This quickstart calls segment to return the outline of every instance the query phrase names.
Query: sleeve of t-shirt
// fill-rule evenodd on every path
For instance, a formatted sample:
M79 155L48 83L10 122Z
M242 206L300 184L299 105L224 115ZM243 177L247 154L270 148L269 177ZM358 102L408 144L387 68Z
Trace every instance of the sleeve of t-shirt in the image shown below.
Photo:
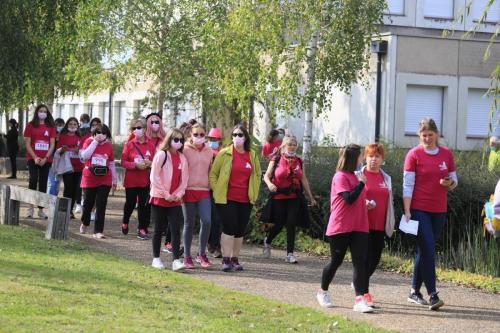
M121 166L127 169L135 169L135 162L131 161L129 161L130 150L130 146L129 143L126 143L123 150L121 157Z
M415 154L413 150L410 150L406 156L404 164L404 171L408 171L415 172L416 170L416 163Z
M332 185L332 193L334 193L337 195L343 192L351 192L353 189L350 184L346 175L342 173L336 173L334 177Z
M32 128L31 124L28 124L25 129L23 135L25 137L31 137L31 134Z
M449 150L449 170L447 171L451 172L455 172L456 170L456 168L454 160L453 154L451 150Z

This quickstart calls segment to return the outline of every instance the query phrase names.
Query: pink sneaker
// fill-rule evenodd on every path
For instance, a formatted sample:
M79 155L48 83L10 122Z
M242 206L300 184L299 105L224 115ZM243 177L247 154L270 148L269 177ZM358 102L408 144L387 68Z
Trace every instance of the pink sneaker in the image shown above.
M184 262L183 260L184 266L187 269L193 269L194 267L193 261L192 258L193 257L187 256L185 257L184 258Z
M201 254L203 255L198 255L195 260L198 263L204 268L208 268L212 266L212 265L208 259L206 255L207 254Z

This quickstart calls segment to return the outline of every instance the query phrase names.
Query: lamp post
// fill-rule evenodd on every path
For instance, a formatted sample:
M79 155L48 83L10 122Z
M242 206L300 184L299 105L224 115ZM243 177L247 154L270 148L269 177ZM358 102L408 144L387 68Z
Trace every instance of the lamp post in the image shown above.
M381 101L382 79L382 56L386 54L388 46L388 42L384 40L377 41L373 41L371 44L371 49L372 53L377 53L377 74L376 97L376 104L375 127L375 142L379 142L380 138L380 129L381 107Z

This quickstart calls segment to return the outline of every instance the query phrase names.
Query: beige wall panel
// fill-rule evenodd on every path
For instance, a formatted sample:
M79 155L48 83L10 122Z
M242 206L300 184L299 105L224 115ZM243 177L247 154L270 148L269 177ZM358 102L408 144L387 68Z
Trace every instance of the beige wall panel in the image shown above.
M460 47L459 66L459 76L470 76L484 78L489 77L497 64L500 63L500 43L496 43L492 45L489 59L485 62L483 62L483 57L488 45L488 42L461 41Z

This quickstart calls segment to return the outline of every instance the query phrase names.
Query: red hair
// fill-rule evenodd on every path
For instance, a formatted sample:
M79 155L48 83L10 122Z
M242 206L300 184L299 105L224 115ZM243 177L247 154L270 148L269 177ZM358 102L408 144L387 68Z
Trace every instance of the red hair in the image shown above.
M146 123L146 133L145 133L148 138L151 138L153 134L152 123L153 117L157 117L160 122L159 127L159 129L157 133L158 137L162 140L165 138L166 134L166 133L163 127L163 123L161 117L160 117L155 114L147 118Z
M382 144L376 143L365 145L364 154L365 157L370 155L379 154L383 159L384 157L384 147Z

